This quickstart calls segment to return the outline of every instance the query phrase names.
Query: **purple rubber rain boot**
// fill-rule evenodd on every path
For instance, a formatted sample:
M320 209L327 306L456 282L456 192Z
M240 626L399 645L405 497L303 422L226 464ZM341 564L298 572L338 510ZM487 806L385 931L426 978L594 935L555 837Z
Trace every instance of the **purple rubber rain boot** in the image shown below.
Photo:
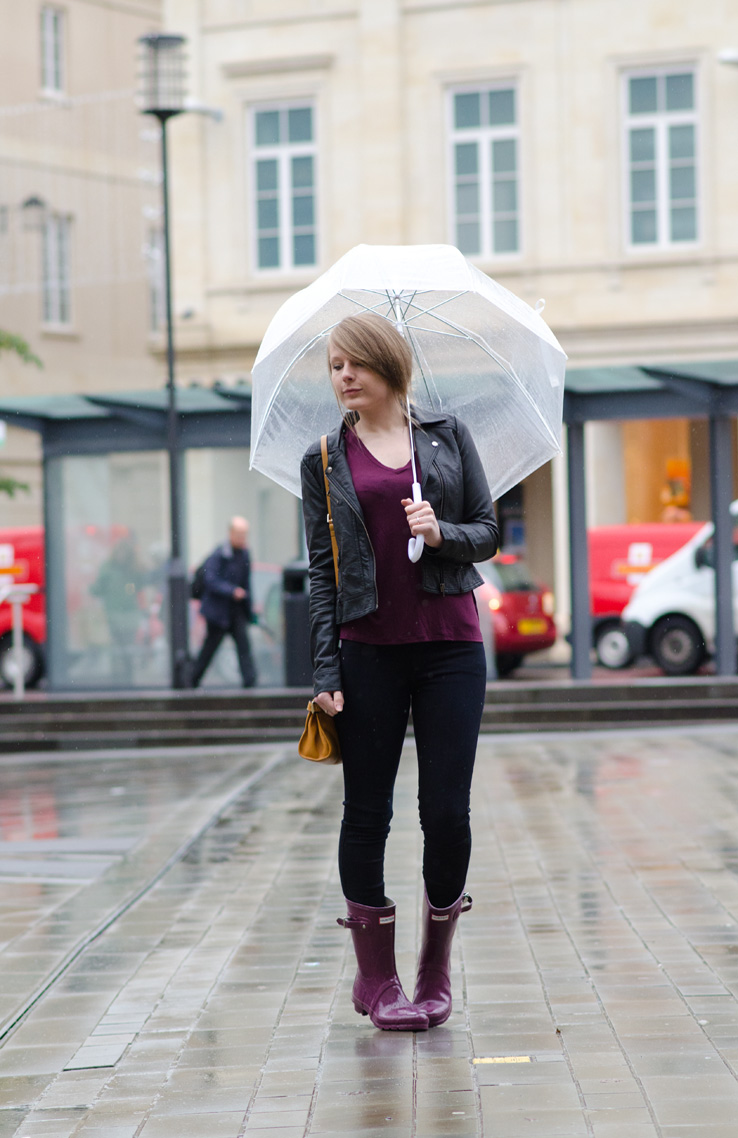
M395 903L386 897L386 906L381 908L363 906L347 900L347 917L338 919L337 923L351 930L358 968L353 988L353 1000L356 1011L369 1016L375 1027L385 1030L412 1031L427 1030L429 1017L409 1002L403 990L396 971L394 947L395 933Z
M449 1018L452 1006L449 961L452 943L459 915L472 908L472 898L464 892L454 904L446 908L434 908L430 903L426 892L424 900L423 935L414 1000L415 1005L427 1014L430 1028L442 1024Z

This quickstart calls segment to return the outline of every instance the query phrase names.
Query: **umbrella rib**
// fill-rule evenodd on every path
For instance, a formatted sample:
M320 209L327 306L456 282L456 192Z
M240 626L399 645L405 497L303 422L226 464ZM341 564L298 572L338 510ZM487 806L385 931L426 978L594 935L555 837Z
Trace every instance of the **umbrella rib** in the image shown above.
M422 329L423 333L453 338L470 340L501 367L506 374L517 384L521 393L534 410L537 418L557 446L559 445L542 416L539 409L525 387L521 384L513 368L480 337L459 325L448 317L438 313L437 309L466 294L464 290L425 309L421 309L409 319L405 318L405 327L416 334L418 329L410 327L411 323L417 320L420 316L432 314L436 320L446 325L446 329ZM421 362L418 348L413 344L413 353L417 362L428 398L434 400L427 377ZM359 307L367 311L376 311L379 306L368 306L343 292L344 296ZM405 314L418 294L416 289L407 305ZM380 294L391 303L392 298L388 290ZM365 290L370 293L376 290Z
M271 395L266 408L262 416L258 429L258 433L254 447L254 451L258 448L262 427L269 415L283 386L285 381L295 364L307 353L310 348L327 334L332 329L325 329L312 337L293 357L288 364L283 370L280 380ZM335 327L338 321L330 327Z
M418 308L418 312L409 319L415 320L420 316L433 313L439 308L456 300L465 295L465 291L462 291L438 301L437 303L426 308L422 308L418 305L414 306ZM413 302L415 296L419 294L416 291L413 295L412 301L408 303L408 308Z
M382 293L383 299L375 305L369 305L358 300L354 297L342 292L341 295L348 301L364 311L369 312L378 312L384 302L384 297L387 295ZM373 290L364 290L368 292Z
M436 314L435 318L453 329L464 338L469 339L498 364L505 372L518 386L520 392L534 410L537 418L558 449L559 444L527 389L519 380L517 374L510 364L495 352L485 341L469 330L463 328L448 318Z
M425 390L428 398L433 406L438 402L440 410L440 403L439 399L434 399L433 393L429 379L423 364L420 349L416 342L413 329L408 328L408 338L412 348L414 356L418 366Z
M519 382L516 374L507 361L492 349L483 339L473 332L456 323L447 317L436 314L435 318L455 331L456 337L469 340L476 344L479 348L499 364L508 375L517 382ZM429 332L442 335L451 335L451 333L444 332L439 329L422 329Z
M424 315L435 314L437 309L456 300L465 295L465 291L458 292L452 296L448 297L429 307L422 308L414 302L417 295L423 295L423 291L415 290L407 301L403 313L403 322L408 326ZM357 299L348 292L340 293L346 300L367 312L377 312L385 302L392 303L392 295L386 290L382 291L366 289L361 291L380 296L381 300L376 305L370 305ZM409 316L408 313L411 307L415 307L417 311ZM463 333L459 333L460 338L469 338ZM424 331L439 331L437 330L425 329ZM402 293L399 297L402 301ZM451 327L455 326L449 322Z
M441 329L425 328L418 329L416 325L412 327L412 331L416 332L421 331L425 334L443 336L450 338L469 340L474 338L466 333L461 332L457 333L452 332ZM409 328L411 327L409 324L404 325Z

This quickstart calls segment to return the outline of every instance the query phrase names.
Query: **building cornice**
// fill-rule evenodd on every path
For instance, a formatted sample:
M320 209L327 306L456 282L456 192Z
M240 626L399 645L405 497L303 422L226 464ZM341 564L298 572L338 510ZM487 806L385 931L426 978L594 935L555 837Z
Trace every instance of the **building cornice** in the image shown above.
M310 12L295 13L291 15L258 17L220 23L203 24L201 30L204 35L213 35L226 34L256 28L270 28L287 25L292 28L298 25L313 23L331 23L337 20L357 20L359 16L357 9L338 9L334 11L308 13Z
M77 0L77 2L90 6L118 12L125 14L154 20L157 24L161 24L163 4L161 0Z
M725 358L738 358L738 323L733 319L712 320L677 320L673 322L624 323L607 325L569 326L559 323L552 328L569 358L569 367L656 364L662 362L672 363Z
M238 79L270 74L291 73L302 71L327 70L334 64L335 56L331 53L315 54L229 62L222 65L222 71L227 79Z

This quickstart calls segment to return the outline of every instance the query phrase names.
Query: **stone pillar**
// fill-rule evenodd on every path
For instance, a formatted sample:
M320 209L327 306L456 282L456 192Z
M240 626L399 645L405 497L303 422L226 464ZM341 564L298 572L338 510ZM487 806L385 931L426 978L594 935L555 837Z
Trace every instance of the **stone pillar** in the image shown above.
M370 244L402 244L405 239L403 182L403 157L405 150L402 84L402 34L400 6L398 0L360 0L360 74L362 93L361 143L357 149L361 156L362 167L360 181L363 199L361 235L363 241Z

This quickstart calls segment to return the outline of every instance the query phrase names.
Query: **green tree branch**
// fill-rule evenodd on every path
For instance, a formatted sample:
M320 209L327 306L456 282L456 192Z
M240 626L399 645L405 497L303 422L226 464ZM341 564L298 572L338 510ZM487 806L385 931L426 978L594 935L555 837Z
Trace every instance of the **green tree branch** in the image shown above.
M0 328L0 353L4 351L10 351L18 355L22 361L43 368L42 361L33 352L25 340L21 337L4 331Z

